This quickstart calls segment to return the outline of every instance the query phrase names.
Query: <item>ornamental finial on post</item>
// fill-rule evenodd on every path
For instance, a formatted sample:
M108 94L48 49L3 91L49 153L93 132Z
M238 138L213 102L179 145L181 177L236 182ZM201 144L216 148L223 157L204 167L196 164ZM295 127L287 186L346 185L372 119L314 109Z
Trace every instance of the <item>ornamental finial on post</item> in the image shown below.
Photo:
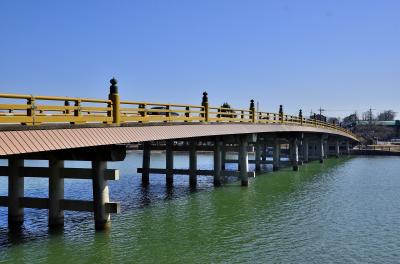
M118 92L117 80L114 78L113 77L110 81L110 88L109 99L112 103L112 115L111 113L112 118L112 122L116 124L120 124L120 100Z
M250 102L250 109L252 122L255 123L256 121L256 115L255 110L254 99L251 99Z
M110 94L117 94L118 92L118 88L117 84L118 82L116 78L115 80L114 76L110 81Z
M208 103L208 93L207 92L203 92L202 103L203 106L205 104L203 103Z
M204 114L200 114L202 115L203 118L204 116L204 121L202 122L209 122L209 109L208 100L208 96L207 92L203 92L202 103Z
M251 99L250 102L250 110L254 109L255 108L254 99Z

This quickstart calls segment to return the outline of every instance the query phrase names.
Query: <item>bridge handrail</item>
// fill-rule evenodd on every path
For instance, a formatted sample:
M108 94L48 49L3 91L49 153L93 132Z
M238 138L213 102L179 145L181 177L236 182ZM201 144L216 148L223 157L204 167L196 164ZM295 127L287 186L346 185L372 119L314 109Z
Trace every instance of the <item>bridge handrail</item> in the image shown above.
M328 128L343 132L356 137L352 132L338 125L311 118L309 119L303 117L300 109L299 115L288 115L283 112L282 105L278 113L266 112L257 112L254 107L254 100L251 100L250 109L239 109L235 108L208 106L208 100L207 93L203 93L203 101L201 105L194 105L148 102L119 100L119 96L117 92L113 93L110 91L116 91L116 81L110 88L109 99L78 98L57 96L37 96L22 94L0 94L0 98L6 99L6 102L0 104L0 124L7 124L38 125L46 123L69 123L73 124L92 123L104 123L108 124L115 123L119 124L133 122L141 123L154 122L227 122L271 124L294 124L307 126ZM54 101L63 104L46 104L45 101ZM13 101L23 99L27 103L17 102Z

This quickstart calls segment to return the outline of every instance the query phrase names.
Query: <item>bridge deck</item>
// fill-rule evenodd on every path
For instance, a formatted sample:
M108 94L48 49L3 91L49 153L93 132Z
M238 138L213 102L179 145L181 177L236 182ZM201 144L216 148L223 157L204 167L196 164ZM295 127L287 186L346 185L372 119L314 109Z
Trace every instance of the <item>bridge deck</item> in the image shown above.
M14 131L10 130L4 131L0 131L0 156L56 150L118 144L124 144L156 140L177 139L200 137L223 135L228 135L258 133L294 132L323 133L341 136L357 141L356 138L342 131L319 127L304 126L284 124L239 124L235 123L229 124L212 124L182 124L154 125L106 127L98 126L93 127L67 128L57 128L51 127L36 129L27 127L23 130Z

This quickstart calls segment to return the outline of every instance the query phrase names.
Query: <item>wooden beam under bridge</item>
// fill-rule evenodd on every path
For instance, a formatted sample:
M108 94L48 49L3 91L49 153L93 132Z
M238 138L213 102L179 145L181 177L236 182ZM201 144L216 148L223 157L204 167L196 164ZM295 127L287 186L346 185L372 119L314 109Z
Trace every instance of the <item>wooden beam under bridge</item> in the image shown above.
M196 170L196 175L209 176L215 176L215 171L213 170ZM190 170L188 169L173 169L171 174L178 175L188 175L190 174ZM221 176L234 176L239 177L241 172L237 171L232 171L222 170L221 172ZM149 173L158 174L165 174L167 173L167 169L157 168L149 168L148 171ZM255 177L255 172L248 172L248 177ZM138 168L137 171L139 173L143 173L143 168Z

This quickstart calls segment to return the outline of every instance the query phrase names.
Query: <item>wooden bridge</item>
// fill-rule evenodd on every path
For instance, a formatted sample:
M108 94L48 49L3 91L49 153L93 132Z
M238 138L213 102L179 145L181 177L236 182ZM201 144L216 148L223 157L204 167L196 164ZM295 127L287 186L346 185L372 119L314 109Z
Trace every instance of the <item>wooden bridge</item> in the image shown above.
M255 163L256 172L261 170L261 164L267 163L268 148L273 150L273 169L278 170L281 166L281 149L287 146L290 163L294 170L298 170L300 164L316 158L322 162L330 153L338 157L342 153L349 153L350 145L358 141L355 135L338 125L303 117L301 109L297 116L287 115L281 105L278 113L257 112L252 99L248 110L209 106L207 92L203 93L202 105L166 104L120 100L116 79L111 79L109 99L95 99L8 94L0 94L0 158L8 159L8 166L0 167L0 176L8 176L8 196L0 196L0 206L8 206L8 222L11 229L22 226L25 208L49 209L49 227L63 226L64 220L64 210L87 211L94 212L95 224L96 229L104 229L110 225L110 214L119 212L119 203L109 202L108 180L118 180L119 176L118 170L107 169L107 162L124 160L126 153L126 146L133 143L138 143L143 151L143 166L137 170L142 176L142 182L145 186L149 184L149 174L166 174L166 185L172 185L174 174L189 175L190 185L196 186L197 175L213 176L215 186L221 185L227 176L239 176L242 186L247 186L249 176L254 177L254 172L249 172L248 163ZM64 179L92 179L93 191L93 201L70 200L64 199ZM42 177L49 178L49 198L24 197L24 177ZM199 149L212 151L214 155L213 170L198 170L196 153ZM166 151L166 164L165 169L150 168L150 158L152 149L161 149ZM189 155L188 169L175 169L173 163L174 151L187 151ZM64 160L84 160L92 162L92 169L72 168L64 168ZM49 160L48 168L24 166L24 161L32 159ZM235 171L224 170L227 162L237 163L239 168ZM226 151L238 152L238 159L226 160ZM248 153L255 151L255 159L249 161Z

